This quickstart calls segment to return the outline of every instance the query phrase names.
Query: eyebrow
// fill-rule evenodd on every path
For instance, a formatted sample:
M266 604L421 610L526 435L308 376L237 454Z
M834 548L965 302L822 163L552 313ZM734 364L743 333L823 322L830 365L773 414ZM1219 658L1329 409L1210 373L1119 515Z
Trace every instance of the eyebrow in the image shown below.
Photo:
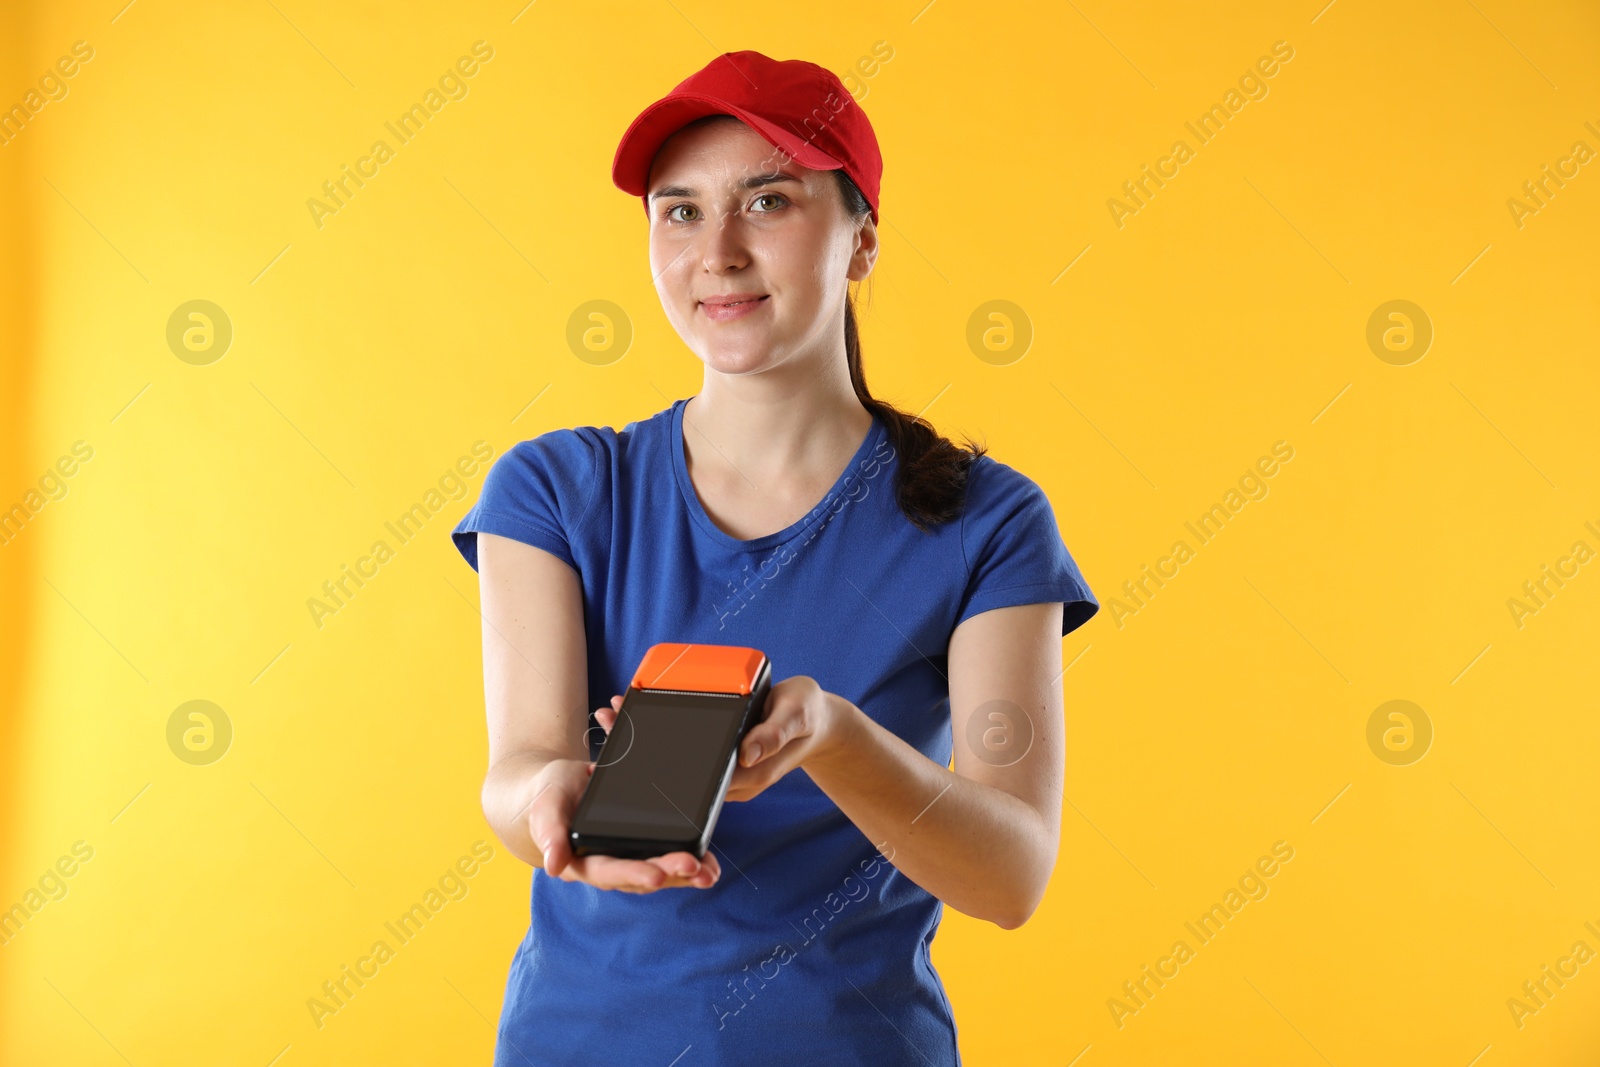
M750 190L764 186L784 182L794 182L804 184L798 176L780 171L775 173L757 175L745 178L737 186L744 190ZM653 201L673 197L695 197L699 195L696 191L686 186L673 185L664 187L650 194L649 199Z

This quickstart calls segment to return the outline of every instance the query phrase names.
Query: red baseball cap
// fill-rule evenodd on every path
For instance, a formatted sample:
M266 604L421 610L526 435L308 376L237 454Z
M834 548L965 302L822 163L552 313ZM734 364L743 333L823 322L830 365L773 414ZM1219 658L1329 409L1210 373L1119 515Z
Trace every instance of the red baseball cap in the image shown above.
M777 61L755 50L723 53L642 111L623 135L612 164L614 185L630 194L645 198L649 171L661 144L689 122L708 115L730 114L744 122L786 156L813 170L843 169L871 204L873 221L877 223L882 161L875 134L865 113L837 76L816 64L801 60Z

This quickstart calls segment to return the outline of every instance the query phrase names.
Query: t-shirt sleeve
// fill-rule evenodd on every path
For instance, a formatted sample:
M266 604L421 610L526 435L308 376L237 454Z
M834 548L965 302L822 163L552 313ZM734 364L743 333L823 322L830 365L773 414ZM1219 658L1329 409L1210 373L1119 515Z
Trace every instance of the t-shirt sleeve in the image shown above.
M485 477L479 499L452 530L452 541L470 566L478 570L477 533L485 532L503 536L546 550L579 570L573 549L600 486L601 445L579 429L557 429L519 443L498 458Z
M1000 607L1059 601L1063 603L1063 636L1090 620L1100 607L1063 540L1050 501L1041 488L1028 477L999 462L981 460L971 468L966 509L962 518L962 547L970 573L957 618L957 624L974 615Z

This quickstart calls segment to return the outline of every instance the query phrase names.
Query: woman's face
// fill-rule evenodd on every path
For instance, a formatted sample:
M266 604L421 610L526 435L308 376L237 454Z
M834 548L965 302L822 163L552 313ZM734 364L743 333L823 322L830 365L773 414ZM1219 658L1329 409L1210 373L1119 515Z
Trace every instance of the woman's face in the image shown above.
M847 281L866 278L877 255L876 233L869 216L859 225L849 220L833 173L806 168L782 154L741 121L726 119L684 128L664 143L653 162L648 185L650 263L658 294L668 317L684 342L713 370L734 374L761 371L789 363L836 358L843 339L843 308ZM743 306L725 307L728 297L749 297Z

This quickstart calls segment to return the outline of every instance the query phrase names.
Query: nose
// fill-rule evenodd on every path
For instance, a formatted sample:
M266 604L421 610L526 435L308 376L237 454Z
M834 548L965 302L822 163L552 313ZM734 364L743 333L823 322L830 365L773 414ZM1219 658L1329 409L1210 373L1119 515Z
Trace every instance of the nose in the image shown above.
M709 273L720 274L732 269L741 269L749 263L744 221L739 211L723 209L711 225L702 228L700 236L702 245L700 252L705 270Z

